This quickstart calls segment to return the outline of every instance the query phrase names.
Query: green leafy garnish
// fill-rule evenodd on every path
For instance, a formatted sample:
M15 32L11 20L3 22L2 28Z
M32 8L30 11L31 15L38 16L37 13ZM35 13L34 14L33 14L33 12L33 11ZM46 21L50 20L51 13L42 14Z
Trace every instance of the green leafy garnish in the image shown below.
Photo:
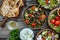
M46 5L46 1L44 0L38 0L38 3L43 6L43 7L47 9L51 9L55 7L58 3L58 1L56 0L50 0L48 1L48 5ZM49 3L49 1L50 1L50 2Z
M60 25L59 27L54 29L58 32L60 32L59 29L60 31Z
M16 30L12 30L10 33L10 36L8 40L20 40L19 35L19 30L18 29L14 29Z
M50 20L54 19L57 15L57 11L53 12L50 16Z

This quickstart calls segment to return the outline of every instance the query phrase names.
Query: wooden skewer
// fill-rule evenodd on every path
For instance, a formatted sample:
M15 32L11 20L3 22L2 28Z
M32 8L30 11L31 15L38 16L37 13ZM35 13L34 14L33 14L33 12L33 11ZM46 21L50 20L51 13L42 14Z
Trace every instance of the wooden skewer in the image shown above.
M8 18L8 16L9 12L8 12L0 25L2 27L6 26L4 25L6 21Z
M0 25L3 29L4 26L6 25L4 25L6 21L8 18L7 16L6 16L3 21Z

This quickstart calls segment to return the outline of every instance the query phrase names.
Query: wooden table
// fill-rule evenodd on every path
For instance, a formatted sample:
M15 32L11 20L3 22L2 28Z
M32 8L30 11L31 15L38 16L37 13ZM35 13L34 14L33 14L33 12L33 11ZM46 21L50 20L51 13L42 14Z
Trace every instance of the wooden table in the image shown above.
M29 6L35 4L36 4L36 0L31 1L33 0L26 0L26 4L25 2L26 6L21 10L21 13L18 19L17 20L9 19L8 18L7 22L12 20L15 21L19 22L19 29L26 27L25 23L24 25L23 16L24 10ZM7 27L3 28L0 28L0 40L6 40L9 36L9 32L10 32L7 28ZM46 22L40 29L48 28L48 25L45 24L47 24L47 20ZM0 23L3 19L4 18L0 16ZM41 30L34 30L35 34L39 31ZM2 1L1 3L2 0L0 0L0 4L2 4ZM47 11L47 16L49 14ZM59 7L60 7L60 6L59 5ZM50 11L49 10L49 12L50 12Z

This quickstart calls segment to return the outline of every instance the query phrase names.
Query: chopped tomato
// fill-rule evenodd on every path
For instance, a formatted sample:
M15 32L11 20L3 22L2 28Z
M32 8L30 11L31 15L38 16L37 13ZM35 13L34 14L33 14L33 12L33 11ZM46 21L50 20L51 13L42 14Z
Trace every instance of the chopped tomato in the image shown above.
M60 16L59 17L60 19Z
M34 15L31 16L34 17Z
M32 23L32 27L35 27L36 25L36 23Z
M59 24L60 26L60 22L59 20Z
M55 23L55 19L51 19L53 20L49 21L53 24Z
M49 31L48 30L48 34L53 32Z
M33 7L30 9L35 10L35 6L31 6Z
M45 14L41 15L38 19L39 20L44 20L46 17L46 15Z
M38 19L40 22L41 18L41 17L39 17Z
M29 20L27 19L25 20L26 24L29 24Z
M60 22L58 21L57 20L54 24L56 25L54 26L59 26Z
M46 40L46 38L42 38L42 40Z
M48 1L50 0L44 0L46 1L46 5L48 5Z
M43 21L46 17L46 15L44 13L42 16L41 14L41 18Z
M33 14L28 14L29 17L33 16L31 15Z
M60 17L58 16L54 19L58 21L59 19L60 21Z

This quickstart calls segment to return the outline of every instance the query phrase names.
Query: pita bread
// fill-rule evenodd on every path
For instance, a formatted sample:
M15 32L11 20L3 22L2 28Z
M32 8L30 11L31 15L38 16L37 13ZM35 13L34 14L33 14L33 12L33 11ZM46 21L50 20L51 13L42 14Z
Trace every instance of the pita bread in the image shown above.
M5 16L10 17L17 17L19 14L19 7L24 5L22 0L4 0L2 5L0 9L1 13L1 14L4 18Z

